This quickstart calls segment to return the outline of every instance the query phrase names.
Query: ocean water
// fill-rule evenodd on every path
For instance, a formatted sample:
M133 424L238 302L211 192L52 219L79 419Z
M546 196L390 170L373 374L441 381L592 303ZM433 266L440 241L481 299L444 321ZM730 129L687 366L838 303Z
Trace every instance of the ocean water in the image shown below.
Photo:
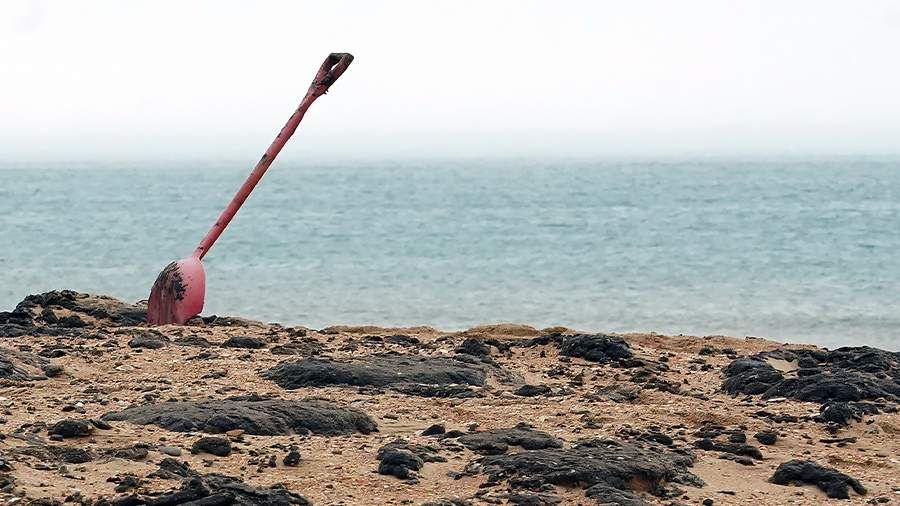
M333 324L430 325L449 330L490 322L521 322L539 327L563 325L583 330L748 335L829 346L867 344L897 350L900 341L900 160L838 159L616 161L452 160L333 163L276 163L206 259L207 285L206 314L233 314L318 328ZM155 276L166 263L189 254L245 177L252 163L171 163L121 164L108 163L7 166L0 173L0 309L10 309L27 294L60 288L107 294L133 301L146 298Z

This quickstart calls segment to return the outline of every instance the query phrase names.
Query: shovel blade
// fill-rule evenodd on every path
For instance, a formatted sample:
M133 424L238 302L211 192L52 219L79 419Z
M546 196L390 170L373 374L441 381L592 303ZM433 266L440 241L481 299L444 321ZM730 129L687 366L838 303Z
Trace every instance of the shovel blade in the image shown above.
M152 288L148 303L147 320L150 325L182 324L202 311L205 294L205 275L200 258L190 257L171 263L165 267L157 278Z

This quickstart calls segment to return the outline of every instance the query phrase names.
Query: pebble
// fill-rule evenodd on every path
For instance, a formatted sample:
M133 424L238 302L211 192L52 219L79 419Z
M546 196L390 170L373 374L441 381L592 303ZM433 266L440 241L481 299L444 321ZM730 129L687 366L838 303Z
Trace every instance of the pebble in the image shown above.
M158 448L160 452L170 456L179 456L182 454L182 450L179 448L171 446L162 446Z

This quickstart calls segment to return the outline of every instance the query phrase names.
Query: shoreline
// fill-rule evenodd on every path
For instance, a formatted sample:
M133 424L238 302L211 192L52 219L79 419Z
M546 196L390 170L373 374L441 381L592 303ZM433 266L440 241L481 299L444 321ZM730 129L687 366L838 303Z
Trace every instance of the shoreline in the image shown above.
M744 504L753 501L763 504L862 504L871 499L900 500L900 418L896 406L900 392L900 354L866 347L826 351L811 345L791 345L756 338L669 336L653 333L587 334L560 327L540 329L514 324L484 325L453 333L426 327L333 326L318 330L226 317L198 318L186 326L144 327L140 308L114 299L62 291L27 297L17 310L0 313L0 382L4 406L0 476L0 498L63 499L80 491L74 502L130 500L139 505L202 481L208 496L231 494L235 505L247 488L280 504L410 504L528 504L596 504L611 500L625 504ZM837 487L776 485L778 471L790 478L795 458L843 473ZM567 478L539 465L546 458L579 479ZM860 496L851 480L858 480L868 493ZM847 495L849 500L828 499L827 495Z

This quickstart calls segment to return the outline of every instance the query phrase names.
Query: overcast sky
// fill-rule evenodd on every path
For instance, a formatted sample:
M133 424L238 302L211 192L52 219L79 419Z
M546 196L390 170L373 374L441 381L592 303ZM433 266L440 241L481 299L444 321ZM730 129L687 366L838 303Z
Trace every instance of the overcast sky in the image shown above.
M331 92L314 105L285 154L290 157L339 157L605 155L900 153L900 2L886 1L512 1L314 1L1 1L0 12L0 160L203 158L257 158L295 107L323 58L331 51L351 51L357 58Z

